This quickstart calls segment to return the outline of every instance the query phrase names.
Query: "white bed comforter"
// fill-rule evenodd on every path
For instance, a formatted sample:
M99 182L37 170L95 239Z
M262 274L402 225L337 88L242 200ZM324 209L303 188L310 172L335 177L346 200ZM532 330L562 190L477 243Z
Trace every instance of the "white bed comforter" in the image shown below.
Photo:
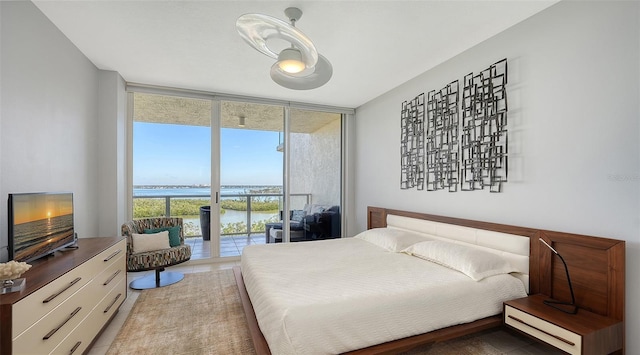
M476 282L460 272L402 253L394 253L357 238L347 238L300 243L256 245L245 247L241 261L243 278L261 329L273 354L336 354L431 331L448 326L465 323L501 313L503 301L527 296L522 282L508 274L492 276Z

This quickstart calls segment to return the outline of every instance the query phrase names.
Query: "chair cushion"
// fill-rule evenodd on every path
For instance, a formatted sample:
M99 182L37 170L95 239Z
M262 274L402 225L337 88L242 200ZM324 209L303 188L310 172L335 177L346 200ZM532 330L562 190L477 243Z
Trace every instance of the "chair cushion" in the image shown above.
M182 218L175 218L160 217L156 218L145 218L128 221L121 226L121 231L123 236L127 236L127 253L133 253L133 244L131 236L134 233L143 234L145 229L164 228L166 227L182 226L183 222ZM183 228L181 227L179 235L181 244L185 243L184 242Z
M281 242L282 240L282 229L278 229L272 228L270 231L270 242ZM304 231L298 230L290 230L290 240L293 241L299 241L304 239Z
M300 222L304 218L306 214L304 210L294 210L292 211L291 212L291 216L290 220L293 221Z
M178 264L189 260L191 256L191 250L189 245L180 245L180 246L167 249L132 254L128 255L127 266L128 271L139 271L150 270L159 268Z
M169 239L169 231L163 231L158 233L142 234L132 233L133 251L135 253L139 253L158 250L162 249L166 249L170 248Z
M144 230L144 233L148 234L152 234L164 231L168 231L169 235L168 237L169 239L169 243L170 247L180 246L180 226L175 226L173 227L166 227L147 229Z
M300 221L290 221L290 230L304 230L304 224ZM282 228L283 227L279 228L282 229Z
M290 230L304 230L304 222L298 221L292 221L291 219L290 224ZM267 233L268 235L268 231L272 228L278 229L282 229L284 223L280 222L278 223L270 223L265 225Z

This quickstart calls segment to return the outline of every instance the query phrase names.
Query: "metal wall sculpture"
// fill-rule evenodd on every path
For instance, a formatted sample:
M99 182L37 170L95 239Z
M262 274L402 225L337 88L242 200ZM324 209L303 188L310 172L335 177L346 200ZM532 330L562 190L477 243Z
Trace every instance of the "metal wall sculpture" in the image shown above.
M405 101L402 103L401 120L401 189L407 189L415 187L419 190L424 190L424 123L425 119L424 100L424 93L419 95L409 102Z
M464 77L461 110L459 102L459 80L454 81L438 91L433 90L428 93L426 115L425 120L425 93L416 96L413 100L403 102L401 114L401 189L415 188L423 191L426 181L426 190L431 191L446 189L450 192L456 192L460 183L462 192L488 188L489 192L502 192L502 182L507 182L508 163L507 105L507 58L499 61L477 74L471 73ZM460 121L460 110L463 116Z
M427 106L427 121L425 153L426 157L426 190L431 191L447 188L451 192L457 191L458 184L459 128L459 85L457 80L438 91L434 90L428 93Z
M507 60L503 59L476 75L472 73L465 76L464 81L462 108L462 131L461 190L472 190L488 188L490 192L500 192L503 182L507 181L507 144L508 140L506 127L507 123L507 95L505 87L507 83Z

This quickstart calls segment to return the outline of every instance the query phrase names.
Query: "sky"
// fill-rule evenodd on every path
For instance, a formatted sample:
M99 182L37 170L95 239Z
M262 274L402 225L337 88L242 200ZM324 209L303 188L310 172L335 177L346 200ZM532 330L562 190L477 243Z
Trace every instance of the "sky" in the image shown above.
M13 204L13 223L18 224L65 215L73 213L73 196L68 192L63 194L17 194L12 196Z
M211 147L210 127L134 122L133 129L133 185L210 185ZM282 153L275 150L279 142L278 132L259 131L242 129L222 128L221 133L221 185L282 185Z

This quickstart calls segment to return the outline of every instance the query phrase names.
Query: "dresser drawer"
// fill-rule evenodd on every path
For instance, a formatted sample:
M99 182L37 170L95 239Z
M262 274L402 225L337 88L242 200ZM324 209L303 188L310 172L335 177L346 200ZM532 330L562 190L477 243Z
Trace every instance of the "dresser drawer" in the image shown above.
M126 282L126 278L122 277L113 285L115 286L111 289L94 309L90 316L90 322L93 323L103 325L119 308L126 298L127 289Z
M536 317L507 305L505 307L505 323L519 330L571 354L581 354L582 338L580 335Z
M94 275L91 271L83 267L79 267L71 270L57 279L38 290L28 297L16 303L13 309L13 313L20 316L13 317L12 336L14 338L23 332L34 323L56 308L59 305L83 287L91 280Z
M82 266L84 268L88 268L95 275L96 275L102 272L106 269L114 265L118 264L122 262L120 259L126 255L126 240L121 240L121 241L100 253Z
M43 354L51 352L66 336L69 332L77 326L94 308L97 291L90 283L77 292L57 307L45 317L41 319L13 340L13 353L18 354Z
M116 244L99 254L98 259L102 261L103 265L113 264L118 257L126 255L126 239L123 239Z
M118 309L124 301L127 292L126 285L126 278L123 276L117 276L110 284L110 289L105 296L81 323L53 350L52 354L81 354L86 351L95 336Z
M99 292L107 292L120 277L126 277L126 275L124 255L114 258L115 262L109 265L100 273L95 277L94 281L95 285L94 286L101 290Z
M108 268L92 279L90 283L82 290L83 297L89 297L92 301L91 309L98 307L100 302L103 302L105 297L120 285L126 283L126 272L123 272L124 266L124 256L115 259L119 262L111 264ZM124 294L126 297L126 287L123 287L119 292Z

